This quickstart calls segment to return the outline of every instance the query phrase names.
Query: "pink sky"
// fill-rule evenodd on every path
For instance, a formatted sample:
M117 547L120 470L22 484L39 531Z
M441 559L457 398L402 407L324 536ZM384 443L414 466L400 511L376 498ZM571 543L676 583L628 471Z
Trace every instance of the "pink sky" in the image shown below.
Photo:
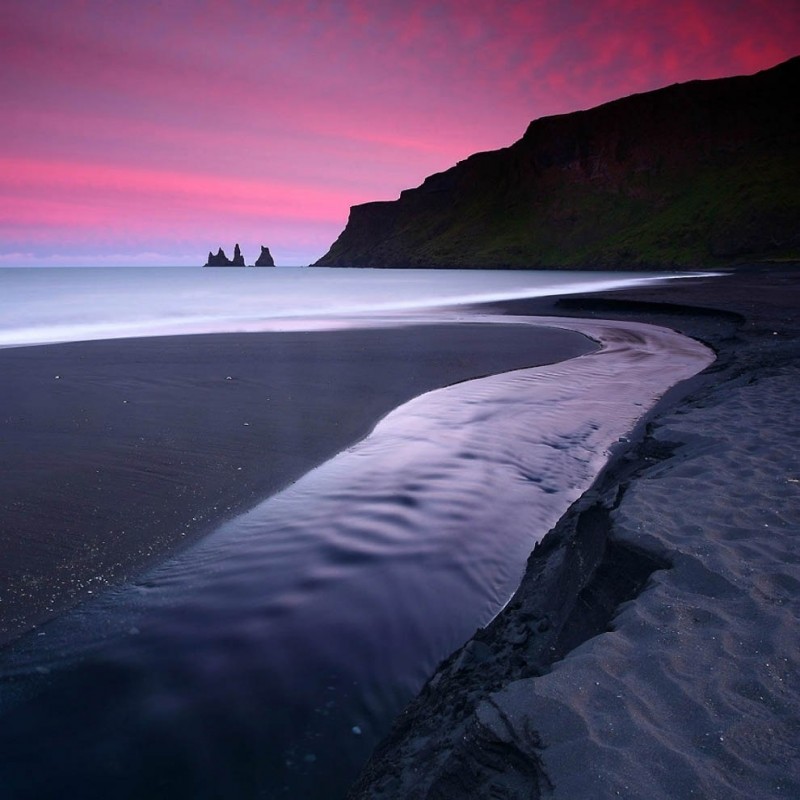
M752 73L799 54L800 22L797 0L721 0L654 2L599 0L595 2L360 0L235 0L105 1L87 0L11 0L0 8L2 124L0 128L0 264L201 264L208 250L240 243L250 263L266 243L280 264L306 264L319 258L341 232L352 204L390 198L472 153L511 145L534 118L590 107L621 96L685 80Z

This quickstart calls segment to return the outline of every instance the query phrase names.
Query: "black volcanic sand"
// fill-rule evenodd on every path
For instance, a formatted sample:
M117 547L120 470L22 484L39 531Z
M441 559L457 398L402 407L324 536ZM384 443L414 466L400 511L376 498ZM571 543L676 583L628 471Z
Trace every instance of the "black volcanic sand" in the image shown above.
M0 509L0 645L75 604L81 598L127 579L212 529L224 519L250 507L366 435L383 415L409 399L434 388L493 373L566 359L590 350L595 346L580 334L512 325L451 324L447 325L302 333L227 334L99 341L0 350L0 463L2 467Z
M714 346L719 359L702 375L671 391L634 432L632 445L612 459L591 490L578 501L531 555L521 587L503 613L445 662L400 717L350 793L352 798L459 798L664 798L800 798L800 418L796 410L800 373L800 264L792 268L753 269L720 278L673 282L666 286L566 298L553 307L541 302L506 302L505 311L633 319L670 326Z

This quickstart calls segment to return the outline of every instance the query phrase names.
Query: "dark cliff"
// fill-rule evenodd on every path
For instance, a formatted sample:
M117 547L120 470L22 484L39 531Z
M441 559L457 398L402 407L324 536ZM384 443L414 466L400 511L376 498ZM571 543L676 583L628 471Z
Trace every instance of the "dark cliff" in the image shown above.
M447 171L428 177L420 187L402 192L398 200L353 206L346 228L317 266L377 267L664 268L675 266L715 266L763 258L797 257L800 252L800 56L756 75L686 83L618 100L590 110L535 120L520 140L506 149L473 155Z

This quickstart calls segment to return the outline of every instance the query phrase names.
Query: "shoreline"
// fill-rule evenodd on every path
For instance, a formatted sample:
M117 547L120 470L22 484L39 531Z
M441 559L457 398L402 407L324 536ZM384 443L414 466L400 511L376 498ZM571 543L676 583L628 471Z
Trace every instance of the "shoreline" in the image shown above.
M593 487L578 500L534 552L520 588L502 613L446 661L403 715L354 788L351 797L552 796L694 797L697 785L704 796L783 796L796 788L797 759L791 744L800 728L798 717L797 625L800 577L787 528L800 518L794 499L800 474L792 449L791 371L800 352L800 324L789 272L772 271L544 300L508 301L477 310L527 315L635 320L672 328L705 341L719 354L715 365L669 391L615 450ZM741 512L740 495L764 517L771 541L748 537L735 516ZM747 675L732 668L731 639L737 638L771 660L750 663ZM754 595L736 584L756 581L757 603L737 622L729 609ZM743 725L720 712L733 692L740 718L742 704L753 703ZM234 389L215 380L192 380L188 397L196 403L204 389ZM216 335L199 338L217 344L229 360L236 338ZM665 594L679 579L689 586L691 602ZM172 337L151 344L178 348L183 359L189 342ZM118 376L126 392L139 378L123 368ZM119 340L97 346L119 362ZM364 331L348 334L363 359ZM228 423L219 413L232 407L215 403L213 424ZM743 792L722 774L732 763ZM254 465L265 463L263 448L250 453ZM98 379L97 388L107 402L110 384ZM440 376L440 364L428 363L425 375ZM781 608L779 624L767 614L769 605ZM722 685L708 688L724 662ZM735 574L738 564L748 564L750 575ZM699 523L706 524L715 536L708 542ZM254 352L240 353L242 363L252 363ZM181 383L172 367L161 375ZM771 676L751 677L766 664ZM713 457L719 459L710 470L700 466ZM736 405L736 425L731 425L730 404ZM264 386L253 380L250 391L262 392ZM773 508L763 508L763 496L771 497ZM706 705L720 716L711 723ZM408 328L389 334L406 338ZM365 376L354 377L360 392ZM216 359L214 369L231 364Z
M590 351L596 346L580 333L509 324L455 323L301 333L220 334L93 341L0 349L0 375L5 385L16 387L0 404L0 445L5 463L15 466L6 473L0 513L0 541L5 555L0 570L0 647L92 595L131 579L216 528L219 524L272 495L368 434L377 421L398 406L423 392L487 374L558 361Z
M11 648L7 664L17 666L15 692L42 688L44 693L5 716L6 781L42 798L53 787L92 785L97 796L120 793L126 767L113 768L99 758L95 732L116 724L116 712L82 710L128 707L123 765L149 746L131 741L154 699L147 686L170 674L187 674L186 686L169 691L170 706L204 719L224 692L227 725L250 724L234 711L239 695L268 712L273 724L251 747L264 753L266 777L259 787L286 785L289 796L340 797L394 717L444 655L493 617L516 588L531 547L588 485L646 407L681 375L693 374L710 359L707 350L668 329L581 319L565 323L527 316L524 323L537 340L552 326L565 324L602 343L599 349L558 364L497 374L420 395L383 417L368 436L282 492L139 579L79 609ZM153 775L164 758L177 761L172 784L187 786L213 778L195 758L195 746L187 743L151 756ZM46 761L49 779L30 785L24 748L45 728L63 745ZM337 675L317 696L317 680L296 679L281 667L287 660L303 664L309 676ZM225 662L240 652L217 681L205 681L206 665ZM298 749L316 741L314 767L296 763ZM183 743L181 723L164 720L158 731ZM102 644L85 662L82 643L86 637ZM480 340L502 323L481 317ZM205 748L226 747L207 730ZM331 701L337 709L320 718L317 710ZM38 670L53 669L44 688ZM226 769L237 774L245 765L227 763ZM413 330L394 333L406 344ZM340 739L356 723L361 733ZM71 743L79 728L84 745ZM443 329L424 329L427 339ZM120 664L130 667L122 680Z
M800 318L792 269L749 270L717 278L564 298L555 302L513 301L501 305L507 313L630 319L664 325L705 342L719 357L704 373L674 388L639 422L626 449L613 456L596 481L532 553L521 586L503 612L440 665L416 699L406 708L351 790L349 798L592 797L782 797L800 791L800 757L793 745L800 730L800 638L796 621L800 610L800 570L790 535L800 522L800 463L792 450L792 402L782 395L799 376Z

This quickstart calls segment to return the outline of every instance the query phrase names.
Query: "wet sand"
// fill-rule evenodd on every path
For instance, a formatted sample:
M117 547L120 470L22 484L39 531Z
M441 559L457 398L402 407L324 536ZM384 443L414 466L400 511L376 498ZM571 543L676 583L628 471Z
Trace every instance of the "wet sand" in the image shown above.
M226 334L100 341L0 349L0 462L2 466L0 513L0 645L90 596L127 580L213 529L221 522L287 486L309 470L365 436L382 416L408 399L432 389L492 373L566 359L595 347L582 335L510 325L446 325L301 333Z
M800 564L796 544L800 521L800 460L794 395L800 378L800 295L793 272L775 269L560 300L508 302L492 311L635 320L671 327L710 344L719 358L704 374L671 391L638 426L594 484L532 554L520 589L504 611L445 662L403 714L350 793L358 798L611 798L774 798L800 795ZM518 330L506 330L507 341L486 341L486 328L477 325L465 349L465 327L303 334L191 337L90 343L0 351L0 379L16 391L4 393L0 413L4 471L0 612L6 640L109 583L122 582L362 437L385 412L428 388L536 362Z
M792 268L742 271L731 276L565 299L550 307L553 314L641 320L671 327L712 345L719 358L705 373L672 390L632 433L630 446L615 456L594 484L534 551L518 593L502 613L445 662L400 717L350 793L352 798L671 798L800 797L800 559L796 545L800 522L800 457L795 393L800 381L800 293ZM504 303L509 313L548 313L546 302Z

